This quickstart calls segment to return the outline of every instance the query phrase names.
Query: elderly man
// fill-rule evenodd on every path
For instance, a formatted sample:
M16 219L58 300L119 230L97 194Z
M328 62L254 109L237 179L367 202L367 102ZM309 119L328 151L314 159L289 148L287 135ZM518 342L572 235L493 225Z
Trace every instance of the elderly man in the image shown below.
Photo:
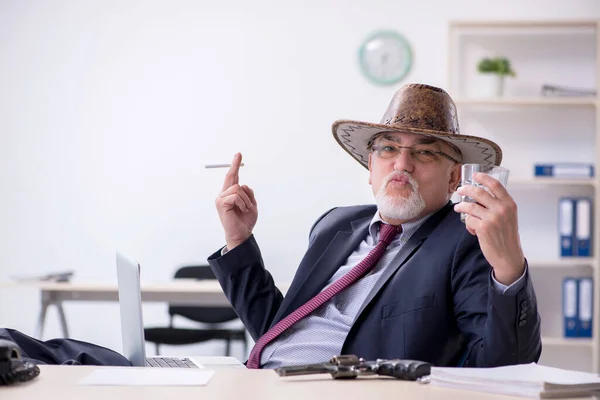
M215 204L225 233L226 246L211 255L208 260L232 305L256 342L247 362L248 368L269 368L327 361L334 355L353 354L366 359L391 358L416 359L442 366L468 366L485 367L536 362L541 354L540 319L537 311L536 298L518 234L517 206L505 188L496 180L486 175L475 175L474 179L489 188L489 192L475 186L459 187L459 194L473 198L477 202L452 204L450 198L460 184L461 163L501 164L502 152L496 144L486 139L460 134L455 104L445 90L422 84L410 84L402 87L394 96L380 124L343 120L333 123L333 135L342 148L368 170L376 204L335 208L326 212L314 224L310 232L308 249L284 298L263 264L260 251L252 232L257 219L257 204L252 189L239 183L238 172L242 155L237 153ZM461 222L459 213L468 214L465 223Z

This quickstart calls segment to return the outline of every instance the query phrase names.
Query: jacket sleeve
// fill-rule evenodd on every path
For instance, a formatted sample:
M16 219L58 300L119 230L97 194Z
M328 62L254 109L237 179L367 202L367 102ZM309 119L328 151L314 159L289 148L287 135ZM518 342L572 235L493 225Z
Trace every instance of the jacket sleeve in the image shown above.
M263 260L257 243L253 235L247 241L222 255L220 250L211 255L208 260L223 290L234 309L250 334L255 341L268 330L283 299L283 295L276 286L271 275L264 267Z
M458 243L453 262L451 282L452 286L454 312L459 329L466 338L465 360L463 366L468 367L488 367L529 363L538 361L541 353L540 317L538 313L536 297L527 267L522 288L515 293L503 294L494 288L491 275L492 269L481 251L476 237L465 231Z
M265 333L273 323L276 315L283 301L283 295L277 287L271 275L265 268L260 250L253 234L247 241L222 255L220 250L209 256L208 261L229 301L250 334L255 341ZM309 235L309 247L315 241L319 231L318 224L335 208L332 208L320 216L311 227Z

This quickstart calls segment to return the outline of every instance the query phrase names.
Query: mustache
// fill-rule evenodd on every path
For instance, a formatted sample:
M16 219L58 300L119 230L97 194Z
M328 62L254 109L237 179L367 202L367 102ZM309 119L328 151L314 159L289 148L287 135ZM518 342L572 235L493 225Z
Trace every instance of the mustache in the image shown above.
M413 190L417 190L418 189L418 185L417 181L413 178L411 174L405 171L394 171L384 178L383 187L387 187L390 181L391 181L395 178L399 178L404 177L408 180L409 184L412 186Z

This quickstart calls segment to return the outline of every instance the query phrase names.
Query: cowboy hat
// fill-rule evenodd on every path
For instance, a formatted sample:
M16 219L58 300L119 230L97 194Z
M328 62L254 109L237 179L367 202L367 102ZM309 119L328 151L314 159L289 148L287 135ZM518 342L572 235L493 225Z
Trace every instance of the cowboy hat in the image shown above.
M502 151L496 143L484 138L460 134L456 108L455 104L447 92L440 88L422 84L408 84L401 87L394 95L380 124L347 120L338 120L333 123L332 130L334 137L344 150L365 167L368 168L369 153L368 144L373 136L382 132L403 132L419 134L437 138L448 143L460 152L462 156L461 163L472 163L492 165L500 165L502 158Z

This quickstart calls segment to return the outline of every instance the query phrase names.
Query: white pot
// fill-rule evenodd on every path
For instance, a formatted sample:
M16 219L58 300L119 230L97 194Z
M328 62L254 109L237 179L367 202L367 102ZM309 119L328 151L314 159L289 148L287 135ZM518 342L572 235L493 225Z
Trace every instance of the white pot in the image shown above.
M504 81L505 77L494 73L479 73L476 81L474 87L474 96L483 98L496 97L502 97L504 93Z

